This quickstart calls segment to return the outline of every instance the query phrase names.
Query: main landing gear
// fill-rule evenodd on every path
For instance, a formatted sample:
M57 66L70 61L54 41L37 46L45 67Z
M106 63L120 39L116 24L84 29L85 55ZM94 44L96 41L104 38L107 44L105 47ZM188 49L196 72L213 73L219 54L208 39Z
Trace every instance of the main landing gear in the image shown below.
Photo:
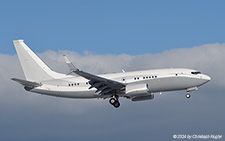
M188 100L191 96L188 92L185 96Z
M109 101L109 103L115 107L116 108L118 108L120 105L118 98L118 96L113 96Z

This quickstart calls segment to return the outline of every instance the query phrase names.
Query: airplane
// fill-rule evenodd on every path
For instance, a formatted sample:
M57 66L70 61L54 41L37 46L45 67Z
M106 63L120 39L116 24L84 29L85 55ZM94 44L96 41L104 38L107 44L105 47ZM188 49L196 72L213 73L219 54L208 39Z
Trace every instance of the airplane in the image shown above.
M186 90L186 98L190 98L191 96L189 92L192 91L198 90L198 87L210 81L211 78L197 70L181 68L158 69L138 71L125 72L124 70L118 73L114 73L97 75L89 73L75 67L69 59L64 55L65 63L67 64L70 71L69 74L64 74L53 71L24 43L24 40L14 40L13 42L17 52L18 57L24 73L26 79L11 78L12 80L17 82L23 85L25 90L31 92L39 93L45 95L68 98L90 99L92 98L109 99L109 103L116 108L120 107L119 97L123 97L134 101L150 100L154 98L154 94L169 91ZM72 75L73 72L76 75Z

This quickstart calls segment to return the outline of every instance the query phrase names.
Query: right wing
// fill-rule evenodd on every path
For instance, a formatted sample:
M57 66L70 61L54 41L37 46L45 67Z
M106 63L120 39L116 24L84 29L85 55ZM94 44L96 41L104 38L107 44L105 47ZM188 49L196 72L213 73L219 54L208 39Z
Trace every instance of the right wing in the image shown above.
M120 82L105 78L95 75L85 72L76 68L66 56L64 54L64 58L70 70L70 73L74 72L75 73L78 75L83 77L89 80L89 84L91 85L89 89L93 88L97 88L96 93L99 92L101 92L98 94L102 95L113 94L123 93L124 90L126 85Z

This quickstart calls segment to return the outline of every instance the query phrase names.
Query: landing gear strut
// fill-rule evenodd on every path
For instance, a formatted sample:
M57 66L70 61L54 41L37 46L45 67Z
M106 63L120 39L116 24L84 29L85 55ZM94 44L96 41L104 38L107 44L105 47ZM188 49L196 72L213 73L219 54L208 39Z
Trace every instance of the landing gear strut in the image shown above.
M118 96L113 96L109 101L109 103L115 107L116 108L118 108L120 105L118 98Z
M188 92L185 96L188 100L191 96Z

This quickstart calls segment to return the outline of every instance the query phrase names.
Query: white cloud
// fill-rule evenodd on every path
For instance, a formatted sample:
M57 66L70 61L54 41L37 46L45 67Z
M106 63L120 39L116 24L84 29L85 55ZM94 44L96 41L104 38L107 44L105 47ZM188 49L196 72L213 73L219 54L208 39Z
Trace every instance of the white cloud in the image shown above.
M177 68L175 67L190 68L197 69L211 76L213 84L221 87L225 85L224 80L223 70L225 70L225 66L224 62L225 58L224 53L225 55L225 44L206 44L208 45L197 46L199 47L187 48L175 49L166 51L160 54L147 54L135 56L125 55L127 54L115 55L102 55L88 54L83 56L71 51L61 51L57 53L56 52L48 51L40 55L49 65L54 70L66 73L68 69L63 60L62 54L66 54L75 65L79 68L89 72L94 73L101 74L99 73L120 72L123 68L127 71L136 70L150 69L161 68L172 68L170 67Z
M25 126L27 129L22 128L20 132L28 132L32 135L36 134L28 129L37 127L36 131L42 130L47 133L58 134L64 131L51 128L55 126L68 132L69 136L78 136L87 132L93 137L100 136L104 133L105 140L111 135L106 132L108 126L112 126L111 132L118 128L117 124L120 124L118 131L127 130L133 134L139 129L145 136L149 135L143 130L160 131L158 124L163 123L164 131L172 125L177 123L171 113L176 114L174 109L182 115L176 115L182 125L187 126L183 121L187 117L193 120L195 119L189 114L195 112L195 118L200 119L201 114L204 114L211 118L217 118L217 124L224 119L215 117L216 114L224 118L224 114L218 112L218 107L224 107L224 103L221 102L221 98L224 98L223 93L225 86L225 76L224 74L225 66L224 62L225 58L225 44L208 44L196 47L169 50L159 54L148 54L133 56L124 54L118 55L100 55L92 54L80 55L72 51L58 51L60 52L49 51L39 54L43 61L47 63L49 67L55 71L67 73L68 69L62 56L65 53L75 65L81 69L96 74L112 72L119 72L123 69L127 70L125 71L161 68L180 67L197 69L207 74L212 77L212 81L207 84L204 88L200 89L194 97L187 102L183 95L182 99L179 92L174 92L174 94L157 96L155 100L135 103L129 101L121 98L121 108L115 110L112 106L108 104L108 100L82 100L64 99L40 95L33 93L26 92L20 85L10 80L11 77L24 78L23 73L16 55L8 55L0 54L0 109L2 112L2 116L0 119L0 126L12 125L11 121L21 127ZM198 125L197 121L193 123L187 121L187 123L193 126ZM208 115L206 108L209 108L213 114ZM43 126L48 124L45 130L37 125L39 124ZM61 124L57 126L57 122L61 122L67 125L67 127ZM207 107L209 99L211 102L211 107ZM30 125L23 118L28 117ZM71 132L73 129L78 130L77 133ZM212 97L210 92L216 92ZM212 120L205 117L205 121ZM201 126L205 124L199 120ZM210 127L214 129L213 123ZM201 110L196 109L197 105ZM147 118L145 118L138 115L143 115ZM161 120L166 120L162 117L167 117L166 121ZM122 135L119 131L116 134ZM36 124L35 121L42 122ZM78 129L83 127L83 131ZM124 137L124 139L133 139ZM181 107L186 110L182 111ZM137 130L133 128L137 126ZM91 130L95 130L94 134ZM67 119L68 116L68 121L63 121ZM142 133L138 132L139 136ZM19 135L14 136L19 138ZM99 126L98 128L94 126Z

